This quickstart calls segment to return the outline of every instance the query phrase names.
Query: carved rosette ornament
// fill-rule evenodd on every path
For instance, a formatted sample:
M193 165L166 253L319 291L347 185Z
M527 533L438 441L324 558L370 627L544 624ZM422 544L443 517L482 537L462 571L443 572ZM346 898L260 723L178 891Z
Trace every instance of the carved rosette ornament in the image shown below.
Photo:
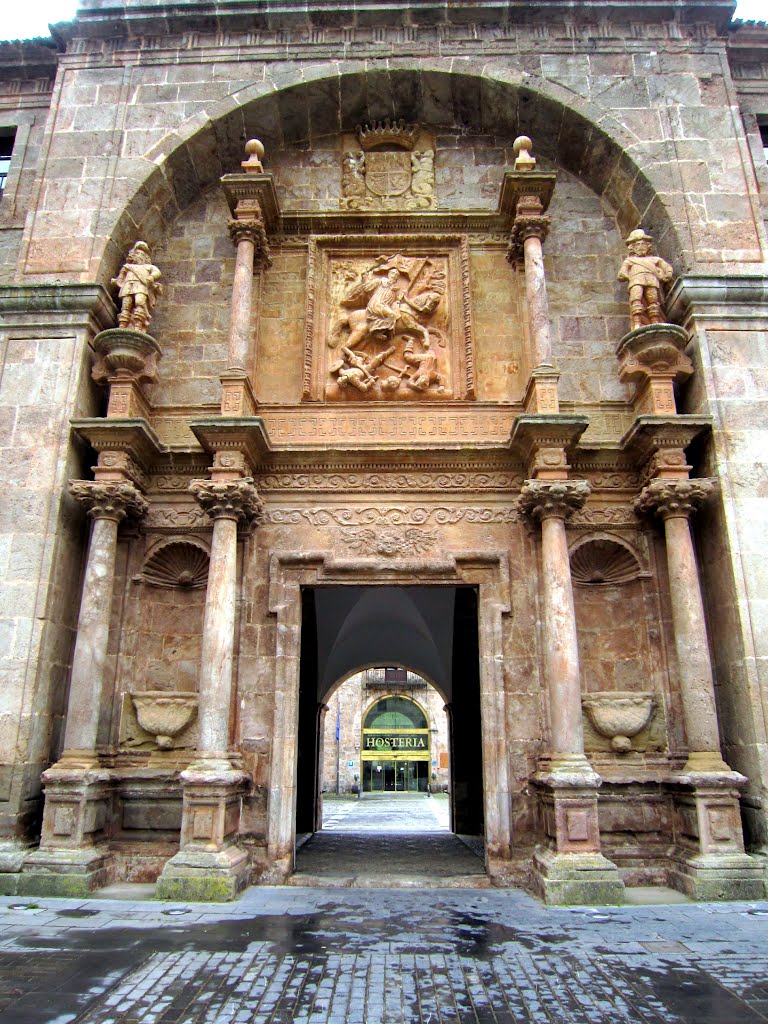
M590 486L586 480L557 481L529 480L522 487L518 508L521 513L539 520L555 517L564 520L584 506L591 492Z
M262 515L262 502L250 477L235 481L217 482L205 480L198 480L191 483L189 489L203 509L213 520L222 519L232 519L250 525Z
M710 500L715 491L715 482L709 479L675 480L655 479L644 489L636 500L634 507L638 515L657 514L663 519L676 518L689 518L694 511Z
M93 519L112 519L119 523L128 515L138 518L146 514L150 506L135 486L128 482L103 483L95 481L74 480L69 482L69 491L73 498L81 504Z

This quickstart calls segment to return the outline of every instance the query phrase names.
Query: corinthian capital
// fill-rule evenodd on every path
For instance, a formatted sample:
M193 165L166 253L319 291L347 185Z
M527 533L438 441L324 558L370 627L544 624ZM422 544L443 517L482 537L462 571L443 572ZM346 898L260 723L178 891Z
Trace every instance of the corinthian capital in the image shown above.
M203 509L212 519L227 518L250 523L260 515L262 508L261 501L251 478L244 478L239 480L220 482L205 480L196 480L191 483L189 489Z
M591 489L587 481L581 480L552 481L540 480L528 480L523 485L518 506L520 512L533 518L540 519L555 517L566 519L574 512L582 508L590 495Z
M272 261L263 217L259 207L249 211L247 216L230 220L228 225L230 236L236 247L243 240L247 240L252 242L254 246L254 259L257 266L270 266Z
M649 514L657 514L664 519L675 517L689 517L691 513L710 499L715 490L715 481L707 479L677 480L655 479L645 487L634 503L634 508L638 515Z
M106 482L74 480L68 484L70 493L87 511L92 518L114 519L119 523L128 515L141 518L148 510L148 503L134 485L126 481Z

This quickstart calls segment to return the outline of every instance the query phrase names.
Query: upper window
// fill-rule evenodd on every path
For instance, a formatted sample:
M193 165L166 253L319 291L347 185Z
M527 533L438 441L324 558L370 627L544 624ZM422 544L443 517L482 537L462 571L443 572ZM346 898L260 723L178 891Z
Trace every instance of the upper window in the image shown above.
M10 166L15 137L15 129L0 129L0 194L5 188Z
M762 124L759 126L761 137L763 147L764 157L768 164L768 124Z
M422 710L418 705L406 698L398 696L384 698L375 703L366 716L363 728L368 729L388 730L393 729L428 729L428 723Z

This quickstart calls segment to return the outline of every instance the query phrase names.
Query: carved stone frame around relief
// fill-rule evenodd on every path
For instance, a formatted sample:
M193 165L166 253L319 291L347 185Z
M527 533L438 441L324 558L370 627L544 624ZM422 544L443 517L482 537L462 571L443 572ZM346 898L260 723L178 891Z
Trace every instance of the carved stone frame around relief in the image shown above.
M474 361L469 289L469 247L465 235L419 235L387 236L329 236L310 239L304 364L303 401L434 401L475 399ZM379 331L358 330L359 341L347 349L354 328L349 318L350 311L366 322L366 293L362 287L364 278L385 283L387 268L400 267L400 277L394 286L407 296L415 284L420 291L410 297L433 302L422 312L404 303L405 318ZM348 297L360 286L362 296L357 304Z

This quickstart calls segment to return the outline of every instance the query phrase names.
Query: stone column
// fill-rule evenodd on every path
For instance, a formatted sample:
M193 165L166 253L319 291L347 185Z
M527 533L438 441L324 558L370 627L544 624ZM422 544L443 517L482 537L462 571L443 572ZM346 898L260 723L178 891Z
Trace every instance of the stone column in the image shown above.
M71 495L85 507L93 520L84 579L72 668L63 753L59 764L87 768L98 764L97 741L99 717L103 701L118 529L120 523L128 514L143 515L149 506L132 483L122 482L109 484L86 481L71 481L69 487Z
M230 220L229 232L236 249L236 260L231 302L228 355L229 368L247 369L250 353L250 328L254 271L268 265L268 248L263 217L256 203L253 209L248 211L249 216Z
M674 885L698 899L760 899L764 893L761 867L745 854L739 806L739 791L746 783L746 778L730 769L721 756L713 677L699 577L689 522L692 513L713 495L714 483L705 479L674 480L659 478L650 481L635 503L638 513L656 513L664 522L671 608L686 737L690 753L679 777L673 780L672 788L676 795L677 827L677 860L671 874Z
M246 852L236 845L242 796L247 777L233 762L228 748L232 698L237 582L237 531L239 522L251 522L260 510L260 502L251 478L218 481L194 481L190 488L201 505L213 520L213 534L204 619L199 694L199 742L194 762L181 775L183 787L183 807L180 852L168 861L158 881L157 892L161 898L224 900L233 898L247 883L250 869Z
M220 377L222 385L221 414L228 417L246 417L255 415L256 401L248 374L252 370L253 348L251 329L254 274L271 265L267 232L275 228L279 220L279 210L271 176L264 173L262 162L264 148L259 140L251 139L245 145L247 159L241 162L241 174L223 176L221 180L232 214L228 225L231 238L236 247L236 260L231 301L228 355L228 367Z
M704 479L682 480L655 479L647 486L636 501L636 508L639 513L656 513L664 522L671 607L686 736L689 748L689 755L684 771L731 771L721 757L713 679L702 598L689 520L694 510L710 498L714 489L713 481Z
M546 238L551 222L549 217L544 215L542 205L538 197L522 197L518 204L515 226L516 235L523 245L527 305L535 366L552 365L552 352L548 302L542 244Z
M601 854L596 791L602 782L589 763L584 750L577 632L565 524L567 517L584 505L591 491L586 481L576 480L531 480L525 482L520 499L521 511L542 523L542 562L541 579L543 668L549 703L550 751L534 781L540 791L540 808L547 845L535 852L534 871L539 892L550 903L623 902L623 886L615 866Z
M553 361L546 282L542 245L547 236L551 222L546 212L554 190L556 175L541 173L536 168L536 159L531 155L532 143L528 137L520 136L514 142L513 149L516 158L513 172L505 174L501 203L502 210L509 202L514 212L508 257L512 262L519 263L521 259L524 267L532 362L533 363L524 398L525 413L555 414L559 412L558 384L559 374Z
M108 881L107 855L103 845L110 799L109 771L100 765L98 746L99 715L103 707L118 528L126 515L143 515L149 507L137 488L128 482L71 481L70 493L86 508L93 521L81 601L71 677L63 753L59 761L43 774L46 796L40 849L27 858L18 885L19 893L58 896L84 894Z

